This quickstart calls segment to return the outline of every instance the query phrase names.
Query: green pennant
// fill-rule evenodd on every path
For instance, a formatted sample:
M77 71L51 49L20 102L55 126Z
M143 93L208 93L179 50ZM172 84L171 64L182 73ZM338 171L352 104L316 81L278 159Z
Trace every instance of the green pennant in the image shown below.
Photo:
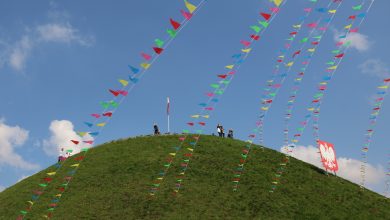
M269 25L269 23L265 21L259 21L259 25L260 24L265 28L267 28Z
M259 26L255 25L249 27L252 29L257 33L258 33L262 30L261 29Z
M217 88L215 89L220 88L220 85L218 84L212 84L210 86L213 88Z
M156 43L157 47L162 48L164 44L164 41L163 41L159 39L155 39L155 45Z
M172 38L176 37L177 33L176 31L169 29L168 28L167 32L170 36Z

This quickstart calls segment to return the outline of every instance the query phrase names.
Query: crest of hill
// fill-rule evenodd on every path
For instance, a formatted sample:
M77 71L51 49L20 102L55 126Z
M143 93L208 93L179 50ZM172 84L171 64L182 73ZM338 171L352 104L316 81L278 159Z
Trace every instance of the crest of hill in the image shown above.
M172 196L173 189L180 166L182 152L176 158L160 190L154 198L150 197L148 191L154 179L166 160L168 155L178 143L178 136L139 137L107 143L90 150L53 214L53 219L390 219L390 201L384 197L368 190L361 191L359 186L348 181L332 175L327 176L322 170L296 159L291 160L278 188L274 193L270 193L271 183L283 155L273 150L254 146L248 160L237 192L232 191L233 171L236 167L245 143L241 141L208 136L202 136L192 158L190 165L183 183L183 187L178 195ZM20 182L0 193L0 219L15 219L26 206L34 190L38 188L39 180L45 177L45 173L54 168L48 168ZM59 186L61 177L65 176L72 159L68 159L65 165L57 175L25 219L41 219L46 213L53 196L59 192L55 188Z

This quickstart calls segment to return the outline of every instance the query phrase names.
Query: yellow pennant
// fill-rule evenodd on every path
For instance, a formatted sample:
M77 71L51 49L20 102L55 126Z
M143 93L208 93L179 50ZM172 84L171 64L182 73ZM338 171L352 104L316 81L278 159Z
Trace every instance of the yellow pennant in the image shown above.
M201 116L199 115L192 115L191 118L199 118Z
M193 151L195 149L190 148L186 148L190 151Z
M77 132L78 135L82 137L83 137L88 133L86 132Z
M293 25L293 28L301 28L301 25Z
M262 107L261 110L266 111L268 110L268 107Z
M314 111L314 108L309 108L306 110L310 111Z
M51 172L47 173L47 175L52 176L56 174L56 172Z
M332 70L338 69L337 68L337 66L332 66L327 69Z
M350 29L352 26L352 24L345 26L344 29Z
M201 117L205 118L209 118L209 115L204 115Z
M292 140L293 143L297 143L299 141L295 139Z
M80 165L78 164L75 164L71 165L71 167L78 167Z
M279 58L284 58L285 56L284 55L280 55L280 56L277 57Z
M185 0L185 5L191 14L195 11L197 7L194 5Z
M128 81L121 79L119 79L119 82L124 86L126 86L130 83Z
M229 65L224 67L228 68L226 69L233 69L234 65Z
M387 86L380 86L377 88L382 89L387 89L389 87Z
M295 62L290 62L286 64L287 67L291 67L294 63Z
M163 179L162 177L160 177L156 179L160 180L164 180Z
M145 69L148 69L149 68L151 64L145 63L141 63L140 66Z
M277 7L281 6L279 5L284 1L282 0L273 0L274 3Z
M315 48L311 48L307 50L309 51L307 52L315 52Z
M26 202L32 205L35 204L31 201L28 201Z
M329 10L328 12L332 14L335 14L337 10Z
M96 126L101 127L105 126L107 124L105 123L98 123L100 124L96 124Z
M63 195L61 194L57 194L56 197L61 197Z
M168 155L175 156L176 156L176 153L171 153Z
M242 49L241 51L245 53L249 53L251 50L251 48L246 48L248 49Z

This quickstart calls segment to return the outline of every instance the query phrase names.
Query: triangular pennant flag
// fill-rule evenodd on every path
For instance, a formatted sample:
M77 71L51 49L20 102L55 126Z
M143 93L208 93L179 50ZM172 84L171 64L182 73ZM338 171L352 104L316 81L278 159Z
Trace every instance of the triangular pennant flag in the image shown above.
M119 79L121 80L117 80L124 86L125 86L129 85L129 82L123 79Z
M270 19L271 15L267 13L260 13L263 18L268 21Z
M89 127L92 127L93 125L93 124L88 122L84 122L85 125ZM81 133L80 131L79 133ZM81 136L81 135L80 134L80 136Z
M229 66L225 66L225 68L229 69L233 69L234 67L234 65L227 65Z
M183 10L181 10L181 12L183 16L186 20L190 20L192 16L192 14Z
M100 124L96 124L96 126L101 127L105 126L106 123L98 123Z
M119 94L119 92L109 89L110 94L111 92L116 98Z
M145 53L141 53L141 55L145 60L149 61L152 57L151 55Z
M134 67L130 65L128 65L128 66L133 73L136 74L139 72L139 69Z
M194 5L190 3L186 0L184 0L185 4L185 5L190 13L192 14L196 9L197 7Z
M161 48L164 44L164 41L163 41L159 39L155 39L155 44L158 45L156 46Z
M172 38L176 37L177 33L175 30L168 29L167 32L170 36Z
M149 68L151 64L147 63L141 63L140 66L145 69L145 70Z
M170 17L170 22L172 26L174 29L175 30L179 29L180 25L180 24L181 23L177 22L171 18Z
M273 0L274 4L278 7L280 6L283 1L284 0Z
M262 30L261 29L259 26L255 25L249 27L252 29L257 33L258 33Z
M162 53L164 49L162 48L157 47L153 47L153 51L154 49L155 53L160 54Z

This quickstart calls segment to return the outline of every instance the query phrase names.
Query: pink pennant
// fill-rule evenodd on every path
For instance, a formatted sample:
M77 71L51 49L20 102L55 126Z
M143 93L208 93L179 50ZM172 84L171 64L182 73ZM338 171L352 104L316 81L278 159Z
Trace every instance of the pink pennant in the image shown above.
M96 118L100 118L101 116L98 114L92 114L90 115Z
M352 29L348 32L353 33L357 33L358 32L358 28L354 28L356 29Z
M185 139L185 137L180 137L179 139L180 141L184 141Z
M145 53L141 53L141 55L144 59L149 61L152 57L151 55Z
M242 40L239 42L245 46L245 47L249 47L251 43L248 41Z
M317 23L309 23L307 26L310 28L316 28L317 27Z
M181 10L181 12L183 16L186 20L190 20L192 16L192 14L183 10Z
M231 75L234 75L235 73L235 71L232 71L227 74Z
M214 108L212 107L206 107L205 110L210 111L214 110Z
M280 84L274 84L273 87L276 88L281 88L282 85Z
M93 144L94 141L90 140L92 141L83 141L83 143L89 144Z
M304 11L308 13L312 11L312 8L304 8Z
M209 97L213 97L214 95L214 93L207 93L206 95Z
M270 8L270 11L274 13L278 13L280 9L276 7L272 7L274 8Z
M321 31L326 31L327 29L327 27L321 27L317 29Z
M128 94L128 92L124 90L118 90L117 92L122 95L125 96L129 95Z

